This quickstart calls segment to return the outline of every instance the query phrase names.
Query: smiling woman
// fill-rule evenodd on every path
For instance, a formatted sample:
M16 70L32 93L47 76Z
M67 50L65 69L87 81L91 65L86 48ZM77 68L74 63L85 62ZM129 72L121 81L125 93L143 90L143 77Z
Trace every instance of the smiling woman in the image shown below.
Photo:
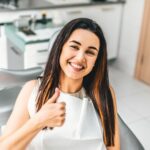
M12 114L8 121L4 134L0 140L0 146L4 149L19 149L38 150L42 149L47 150L51 149L56 150L63 150L61 149L70 150L70 149L77 150L107 150L105 149L114 150L118 150L120 149L117 117L116 102L113 90L109 83L107 67L107 55L106 42L102 30L96 22L87 18L78 18L67 23L58 35L52 47L43 76L39 77L37 80L31 81L25 84L18 97Z

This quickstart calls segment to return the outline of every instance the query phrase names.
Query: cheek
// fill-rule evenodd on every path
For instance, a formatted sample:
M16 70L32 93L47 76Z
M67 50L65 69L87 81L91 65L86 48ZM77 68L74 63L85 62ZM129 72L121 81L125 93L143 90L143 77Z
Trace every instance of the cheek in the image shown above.
M62 54L64 57L68 57L66 56L71 52L69 48L70 47L64 46L62 50Z
M60 59L61 62L65 60L67 56L67 52L64 50L61 52Z
M62 62L63 64L62 59L62 55L60 55L59 63L61 67L62 66Z
M94 66L96 62L96 58L94 59L90 59L88 62L88 67L92 69Z
M59 59L60 65L62 65L66 64L67 60L71 57L70 51L69 53L68 49L64 49L61 54L60 57L60 61Z
M60 56L59 62L62 69L63 65L64 67L65 59L65 53L63 51Z

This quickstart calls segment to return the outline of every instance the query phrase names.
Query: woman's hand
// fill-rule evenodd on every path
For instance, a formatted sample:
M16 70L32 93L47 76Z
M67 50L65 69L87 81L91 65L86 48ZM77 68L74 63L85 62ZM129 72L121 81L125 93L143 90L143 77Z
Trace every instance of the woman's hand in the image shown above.
M53 127L62 126L65 120L65 103L61 102L60 103L56 103L56 101L60 94L60 92L58 88L56 88L55 91L54 95L44 104L37 114L35 114L34 119L36 119L38 122L39 127L42 128L48 127L53 128Z
M5 150L22 150L26 148L27 146L31 141L41 130L42 129L46 127L54 127L63 125L65 118L65 104L63 103L56 103L57 98L59 97L60 93L59 89L56 88L54 95L50 98L34 116L30 118L27 107L28 105L28 101L33 90L33 89L37 83L36 81L29 81L23 88L20 93L15 104L15 106L8 123L7 124L6 130L3 136L4 137L0 137L0 149Z

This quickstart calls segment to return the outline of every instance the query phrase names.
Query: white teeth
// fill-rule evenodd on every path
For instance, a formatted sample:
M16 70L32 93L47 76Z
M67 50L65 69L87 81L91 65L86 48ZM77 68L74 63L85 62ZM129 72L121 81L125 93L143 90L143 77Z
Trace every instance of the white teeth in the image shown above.
M72 66L78 69L82 69L83 67L83 66L73 63L71 63Z

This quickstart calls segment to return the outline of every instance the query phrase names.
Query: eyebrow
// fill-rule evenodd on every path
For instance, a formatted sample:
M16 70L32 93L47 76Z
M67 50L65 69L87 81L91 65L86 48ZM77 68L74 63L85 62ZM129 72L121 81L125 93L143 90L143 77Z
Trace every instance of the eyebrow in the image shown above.
M75 43L81 46L82 44L80 42L73 40L71 41L69 41ZM93 46L89 46L88 48L98 51L98 49L97 48Z

